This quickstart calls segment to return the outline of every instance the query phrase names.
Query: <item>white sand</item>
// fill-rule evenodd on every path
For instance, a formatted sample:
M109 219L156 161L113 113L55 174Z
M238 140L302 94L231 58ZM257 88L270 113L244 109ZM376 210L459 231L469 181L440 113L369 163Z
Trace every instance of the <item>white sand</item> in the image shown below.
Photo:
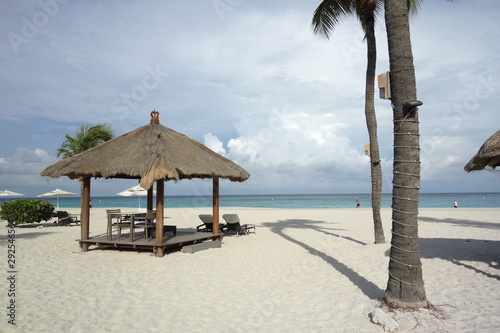
M0 283L1 332L314 332L384 332L383 328L371 322L370 313L379 306L387 283L388 251L390 247L391 209L382 210L387 243L382 245L373 245L373 228L370 209L293 210L234 208L222 208L221 213L237 213L244 222L257 224L257 234L224 237L222 247L190 254L179 251L169 253L163 258L156 258L149 252L102 250L91 247L91 251L82 254L76 241L80 236L80 227L16 228L16 326L13 331L8 323L8 283ZM500 270L500 209L452 209L421 209L419 217L424 279L428 299L439 311L422 309L414 312L395 311L388 314L400 324L399 332L500 332ZM210 213L210 209L166 209L167 224L175 224L180 228L192 228L200 224L197 214ZM105 209L93 209L91 217L91 236L106 231ZM7 279L7 228L0 227L0 243L2 282Z

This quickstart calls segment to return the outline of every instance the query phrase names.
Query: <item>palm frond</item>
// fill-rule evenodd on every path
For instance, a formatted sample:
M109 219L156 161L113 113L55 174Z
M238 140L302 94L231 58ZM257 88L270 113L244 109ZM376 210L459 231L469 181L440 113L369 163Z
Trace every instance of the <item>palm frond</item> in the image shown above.
M63 156L63 158L68 158L103 143L113 138L113 131L109 125L103 124L99 124L95 126L92 126L84 124L80 124L75 131L75 138L65 134L65 141L61 145L57 152L57 156Z
M417 15L420 10L422 4L422 0L407 0L407 5L410 16L413 17Z
M313 15L312 23L314 34L319 35L328 39L335 26L343 19L350 15L353 15L354 11L354 6L357 1L353 0L326 0L322 1L315 11Z

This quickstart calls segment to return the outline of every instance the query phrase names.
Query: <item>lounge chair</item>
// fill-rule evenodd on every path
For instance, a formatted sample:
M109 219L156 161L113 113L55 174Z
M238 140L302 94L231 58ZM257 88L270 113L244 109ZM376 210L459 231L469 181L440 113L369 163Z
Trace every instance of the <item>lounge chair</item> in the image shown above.
M208 214L200 214L199 217L202 221L204 223L196 227L198 233L199 232L212 232L213 230L213 219L212 215Z
M60 226L65 226L70 225L73 223L77 225L79 225L80 221L77 216L70 214L66 211L58 211L56 214L56 216L58 220L57 224Z
M256 226L252 224L247 224L241 225L240 220L237 214L225 214L221 217L227 222L227 225L224 231L228 233L234 231L239 237L240 233L245 235L251 232L252 231L249 231L253 229L253 233L256 233Z
M196 227L198 233L199 232L213 232L213 216L209 214L203 214L199 215L199 217L203 222L204 223ZM219 224L219 231L223 231L226 226L225 224Z

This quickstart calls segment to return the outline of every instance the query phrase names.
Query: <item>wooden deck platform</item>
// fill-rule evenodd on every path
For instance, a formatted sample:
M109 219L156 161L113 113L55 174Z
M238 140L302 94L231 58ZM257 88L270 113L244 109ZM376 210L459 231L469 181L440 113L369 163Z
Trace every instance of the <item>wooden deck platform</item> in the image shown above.
M113 235L113 239L109 241L106 234L97 235L86 240L80 239L77 240L81 246L85 245L90 246L107 247L128 249L151 250L158 256L163 256L166 249L179 248L186 245L194 244L209 240L222 240L223 234L221 233L215 234L207 232L184 232L180 231L174 236L166 236L161 244L156 244L155 238L151 239L146 239L142 232L135 232L135 237L134 241L130 241L129 234L122 234L119 240L118 240L116 235Z

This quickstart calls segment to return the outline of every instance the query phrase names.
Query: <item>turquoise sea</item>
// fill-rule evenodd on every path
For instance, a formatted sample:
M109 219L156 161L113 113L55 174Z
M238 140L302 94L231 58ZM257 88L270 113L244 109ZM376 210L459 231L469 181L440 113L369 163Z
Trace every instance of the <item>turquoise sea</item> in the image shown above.
M335 194L301 195L228 195L220 197L220 207L248 207L269 208L302 209L312 208L317 209L342 208L355 208L356 198L361 204L361 208L371 208L371 194ZM457 200L459 207L480 208L487 208L491 207L500 208L500 193L420 193L419 208L452 208L454 200ZM103 197L91 197L93 208L126 207L146 207L146 198L134 196L130 197L114 196L107 196ZM178 208L191 207L212 207L212 196L165 196L165 208L174 207ZM80 208L80 197L59 197L59 208ZM381 208L391 208L391 194L382 194ZM56 198L42 198L45 200L51 202L56 206Z

